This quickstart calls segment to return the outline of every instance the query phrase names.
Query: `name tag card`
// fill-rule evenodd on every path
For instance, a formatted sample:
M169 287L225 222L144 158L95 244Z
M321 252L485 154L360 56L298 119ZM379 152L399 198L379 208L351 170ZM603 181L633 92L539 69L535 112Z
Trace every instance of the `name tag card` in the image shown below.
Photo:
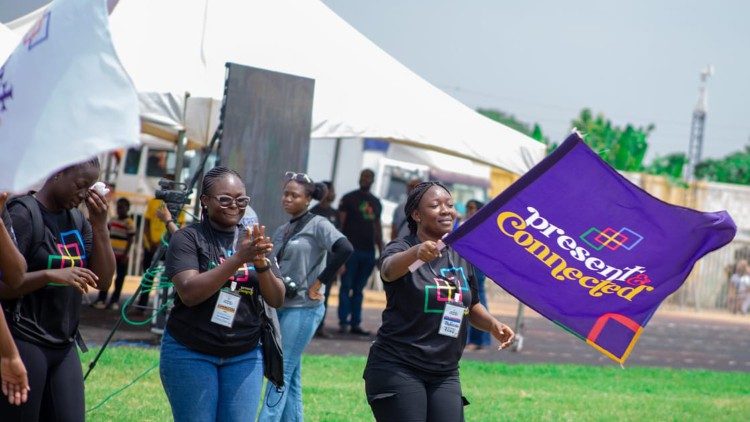
M211 319L211 322L227 327L231 328L240 302L240 297L237 293L221 290Z
M445 306L440 325L439 334L450 337L457 338L460 332L465 308L462 304L451 302L445 305Z

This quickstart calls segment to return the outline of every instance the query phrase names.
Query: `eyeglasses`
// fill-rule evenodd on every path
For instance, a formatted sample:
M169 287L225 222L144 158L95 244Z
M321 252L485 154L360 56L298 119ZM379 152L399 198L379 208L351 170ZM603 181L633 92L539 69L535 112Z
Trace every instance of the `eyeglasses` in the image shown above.
M218 201L220 208L229 208L232 204L236 204L240 208L245 208L249 205L250 197L246 196L241 196L234 198L228 195L219 195L215 196L211 196Z
M286 181L293 180L299 182L307 183L312 184L313 182L312 180L307 174L303 173L299 173L288 171L287 171L284 176Z

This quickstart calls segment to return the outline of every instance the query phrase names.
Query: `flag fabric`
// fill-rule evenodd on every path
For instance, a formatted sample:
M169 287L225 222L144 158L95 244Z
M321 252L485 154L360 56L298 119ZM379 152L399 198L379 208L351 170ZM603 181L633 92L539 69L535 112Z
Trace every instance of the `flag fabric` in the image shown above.
M32 27L0 69L0 191L20 192L60 169L98 154L118 148L125 148L139 144L138 94L116 55L110 38L106 0L55 0Z
M443 240L504 289L534 310L580 338L616 362L625 362L643 329L662 301L681 286L698 259L732 240L736 232L735 224L726 212L702 212L661 202L628 181L600 158L574 133L554 152Z

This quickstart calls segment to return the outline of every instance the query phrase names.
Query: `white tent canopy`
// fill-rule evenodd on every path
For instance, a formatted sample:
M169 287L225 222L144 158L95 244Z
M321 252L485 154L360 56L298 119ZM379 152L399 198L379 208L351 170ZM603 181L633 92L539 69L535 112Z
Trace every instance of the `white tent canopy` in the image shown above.
M217 118L216 101L222 97L225 63L231 62L313 78L315 83L312 138L362 137L379 138L450 154L522 174L544 156L544 146L523 134L485 118L425 81L383 51L317 0L202 0L123 0L111 15L111 31L117 51L141 95L141 115L144 122L174 131L185 128L192 141L206 143ZM22 34L32 23L38 11L7 25L18 34ZM185 91L191 94L186 111L183 100Z

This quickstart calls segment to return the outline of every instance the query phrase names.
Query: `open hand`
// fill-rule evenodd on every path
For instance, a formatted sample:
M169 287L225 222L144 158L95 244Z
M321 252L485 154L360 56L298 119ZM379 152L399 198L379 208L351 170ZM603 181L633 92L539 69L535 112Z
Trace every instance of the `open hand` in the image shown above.
M52 282L63 284L66 284L77 289L82 293L87 293L89 287L96 288L98 287L98 276L87 268L74 267L68 268L47 270L50 278Z
M491 332L492 336L500 342L499 350L504 349L511 345L513 341L515 335L512 329L506 325L498 322L496 322L492 327Z
M272 251L273 245L270 238L265 236L265 226L259 226L258 224L254 224L252 228L248 228L239 244L238 253L241 253L244 261L252 261L262 267L266 266L265 261L266 255Z
M13 357L0 357L0 376L2 384L2 393L7 397L10 404L15 405L20 405L26 402L28 397L28 392L30 389L28 382L27 371L20 357L17 353Z

